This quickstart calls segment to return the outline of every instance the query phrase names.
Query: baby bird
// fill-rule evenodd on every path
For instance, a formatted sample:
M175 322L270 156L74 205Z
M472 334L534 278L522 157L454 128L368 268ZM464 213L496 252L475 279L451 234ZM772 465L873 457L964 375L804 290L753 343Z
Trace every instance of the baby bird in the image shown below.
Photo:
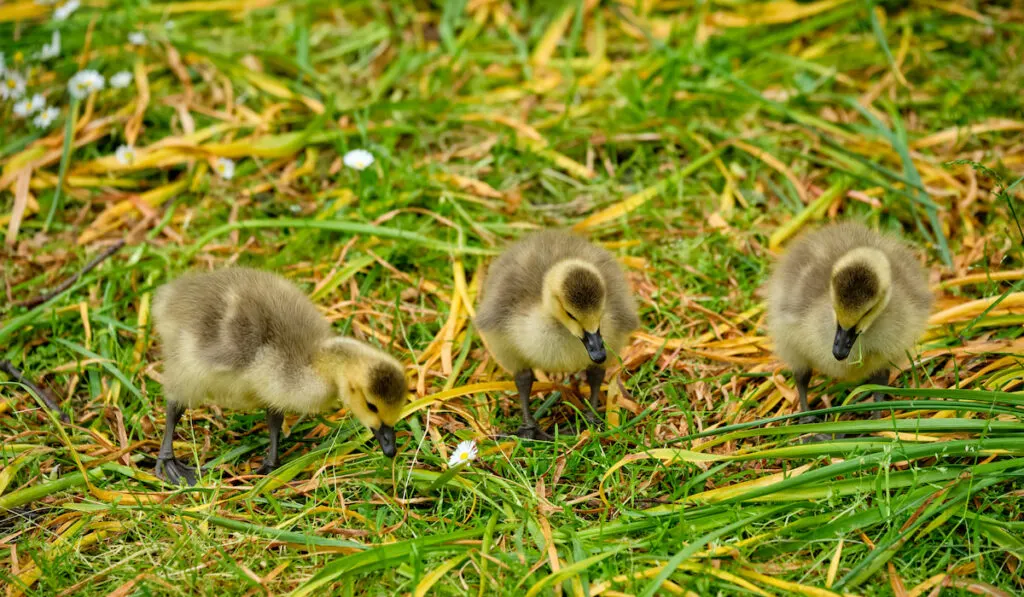
M482 300L475 322L487 347L498 363L514 375L522 411L522 424L515 434L528 439L551 439L550 435L541 430L529 407L529 399L536 369L554 373L586 370L592 410L585 415L592 424L600 424L596 412L605 371L602 365L607 357L606 346L616 353L624 349L630 333L640 326L635 305L625 277L614 257L608 252L569 232L550 230L532 234L510 246L491 266L483 287Z
M357 340L334 335L329 322L300 290L285 278L265 271L238 267L203 273L189 273L159 288L153 303L154 327L162 343L164 362L164 392L167 402L164 436L157 463L157 474L173 483L195 484L195 470L174 456L172 442L176 425L185 409L208 403L235 409L266 409L270 443L259 474L266 474L278 466L278 441L285 412L311 414L331 410L343 404L375 435L385 456L394 457L396 450L394 426L399 419L408 392L403 367L392 357Z
M859 223L849 222L826 226L795 241L778 264L767 285L767 324L778 355L794 372L802 411L808 411L807 392L813 369L837 379L853 381L866 380L872 384L889 385L889 366L902 364L925 328L933 300L925 272L914 253L898 239L874 231ZM877 393L873 398L879 402L884 397Z

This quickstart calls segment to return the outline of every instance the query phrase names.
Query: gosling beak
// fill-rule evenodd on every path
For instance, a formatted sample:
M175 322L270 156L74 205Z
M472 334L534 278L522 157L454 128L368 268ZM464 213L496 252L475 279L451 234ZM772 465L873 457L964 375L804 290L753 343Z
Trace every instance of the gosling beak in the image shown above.
M594 363L601 364L606 360L606 353L604 343L599 330L595 332L590 332L584 331L582 341L587 351L589 356Z
M837 327L832 351L833 355L837 360L842 361L848 357L855 342L858 336L858 332L854 329L847 329L837 324Z
M396 453L396 440L394 427L382 424L379 428L373 430L374 435L380 444L383 454L389 458L393 458Z

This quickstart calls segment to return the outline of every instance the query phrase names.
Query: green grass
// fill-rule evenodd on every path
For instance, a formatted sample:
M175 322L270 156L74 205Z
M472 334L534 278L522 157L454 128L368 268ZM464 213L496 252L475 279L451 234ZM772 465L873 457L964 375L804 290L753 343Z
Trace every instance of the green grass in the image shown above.
M1009 595L1023 591L1024 529L1024 304L1020 198L1024 15L1014 3L980 3L959 13L916 2L791 3L756 14L746 2L577 3L503 2L282 2L90 3L59 24L31 0L0 5L0 46L8 66L31 67L28 88L62 109L61 119L42 133L13 115L11 102L0 102L0 223L11 228L3 249L0 354L57 395L74 424L62 425L17 383L0 381L0 581L9 595L344 595L441 594L478 595L829 595ZM387 347L409 365L417 408L399 427L399 456L386 461L357 422L340 413L286 421L285 465L271 477L250 476L267 442L262 414L195 410L179 426L177 449L215 466L199 488L174 489L151 477L163 423L159 354L147 319L152 290L181 272L233 263L279 270L312 295L340 331ZM625 392L604 431L543 444L498 437L519 422L510 380L487 355L459 298L475 296L484 266L504 243L535 227L576 225L622 257L638 297L644 329L623 355ZM903 234L927 256L941 312L920 345L915 366L894 379L895 418L872 420L861 390L816 378L811 393L830 421L798 426L792 380L769 351L758 293L778 247L801 229L844 216ZM75 143L63 141L69 110L66 82L83 64L104 74L133 70L137 83L81 103ZM129 244L47 304L29 309L13 304L51 289L122 237ZM553 391L534 396L548 423L572 420L578 389L558 379ZM477 439L481 457L463 472L447 473L446 458L459 439ZM374 152L375 165L361 173L341 166L340 157L356 147ZM41 65L32 55L59 27L63 56ZM110 155L135 134L136 168L120 167ZM818 444L800 444L802 434L840 431L860 435ZM236 160L235 177L224 181L212 168L219 155ZM145 30L147 46L128 46L127 33ZM29 193L17 182L28 164Z

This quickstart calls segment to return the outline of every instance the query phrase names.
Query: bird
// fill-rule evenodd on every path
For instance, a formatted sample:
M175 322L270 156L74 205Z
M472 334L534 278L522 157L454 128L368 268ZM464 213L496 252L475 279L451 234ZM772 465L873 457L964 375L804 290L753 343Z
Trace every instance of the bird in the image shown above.
M902 365L926 326L934 298L929 289L926 271L913 250L898 237L878 232L855 220L830 224L801 236L785 252L770 275L767 285L767 326L777 354L793 371L802 412L808 412L807 390L814 370L841 381L866 381L871 384L889 385L890 367ZM874 393L875 402L885 400L884 393ZM806 415L800 422L813 422L820 419Z
M279 465L278 449L280 432L285 413L314 414L345 406L364 425L372 431L387 458L396 455L395 429L409 392L403 366L391 355L353 338L335 335L329 322L300 289L286 278L267 271L243 267L231 267L207 272L189 272L158 288L153 301L153 322L163 353L163 386L166 403L166 423L157 462L157 475L173 483L195 485L196 470L175 456L172 444L176 425L187 408L210 404L232 409L265 409L270 443L258 474L268 474Z
M601 425L596 410L600 401L600 386L603 381L608 350L618 353L624 348L630 335L640 324L631 290L622 270L612 254L569 230L549 229L529 234L511 245L491 264L485 278L475 324L487 348L499 365L513 375L522 411L522 424L514 433L524 439L551 440L551 435L541 430L529 407L529 399L535 377L534 370L556 373L574 373L585 369L590 392L590 409L585 416L592 425Z

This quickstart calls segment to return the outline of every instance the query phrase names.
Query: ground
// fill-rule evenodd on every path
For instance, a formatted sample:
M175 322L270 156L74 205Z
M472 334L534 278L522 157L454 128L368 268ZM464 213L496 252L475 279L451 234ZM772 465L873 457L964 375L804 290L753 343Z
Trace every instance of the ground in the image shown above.
M528 3L501 0L315 3L292 0L221 0L169 3L88 1L76 9L21 0L0 5L0 45L7 69L26 76L26 91L60 110L52 126L16 116L12 100L0 100L0 221L4 228L0 357L55 396L72 421L63 424L10 376L0 377L0 581L8 595L470 594L475 595L1012 595L1024 591L1024 434L1021 194L1024 12L1019 2L687 1ZM299 284L342 332L387 348L406 364L413 394L394 461L383 457L366 431L344 412L286 420L285 466L270 477L253 475L267 440L262 414L198 408L183 419L175 447L213 468L197 488L173 488L151 475L164 420L160 351L149 321L153 289L182 272L234 264L274 269ZM615 362L605 428L543 444L501 436L519 423L511 378L489 358L471 321L484 267L505 243L534 228L570 226L616 253L636 293L643 327ZM803 230L848 217L904 236L927 263L938 302L910 367L892 379L895 415L872 421L856 385L813 379L812 407L826 409L827 423L800 426L792 377L771 353L760 289L776 256ZM581 381L549 377L533 397L545 424L577 420ZM72 101L67 82L82 68L104 76L105 88ZM449 471L448 456L465 439L477 440L478 459ZM376 161L363 171L342 163L351 149L371 151ZM845 432L848 437L802 444L813 432ZM105 252L108 257L62 289L59 285ZM59 56L38 56L60 31ZM57 289L51 301L23 303Z

